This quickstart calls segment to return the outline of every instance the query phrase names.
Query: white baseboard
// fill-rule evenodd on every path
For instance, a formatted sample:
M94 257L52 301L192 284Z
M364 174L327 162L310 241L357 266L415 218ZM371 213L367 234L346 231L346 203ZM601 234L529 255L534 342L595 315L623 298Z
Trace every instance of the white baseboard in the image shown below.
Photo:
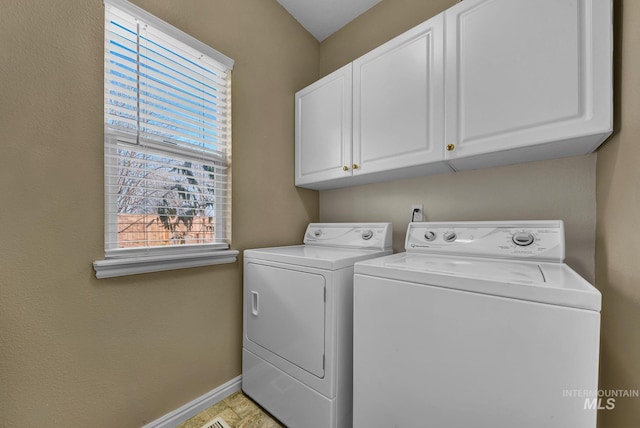
M238 376L213 390L195 399L179 408L144 426L141 428L174 428L181 423L194 416L237 391L241 390L241 383L242 377Z

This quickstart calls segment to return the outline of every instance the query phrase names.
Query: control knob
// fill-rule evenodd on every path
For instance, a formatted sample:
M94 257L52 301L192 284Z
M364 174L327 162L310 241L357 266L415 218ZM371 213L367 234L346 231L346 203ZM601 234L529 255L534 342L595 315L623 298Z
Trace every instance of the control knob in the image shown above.
M436 233L432 231L427 231L426 233L425 231L424 237L426 241L430 242L434 241L436 237Z
M443 239L447 242L453 242L456 240L457 236L456 232L452 231L448 231L443 234Z
M361 236L363 240L368 240L372 238L373 236L373 231L371 230L366 230L364 231L363 231Z
M512 238L512 242L517 245L520 246L528 246L532 244L535 240L534 236L531 233L527 232L518 232L513 234Z

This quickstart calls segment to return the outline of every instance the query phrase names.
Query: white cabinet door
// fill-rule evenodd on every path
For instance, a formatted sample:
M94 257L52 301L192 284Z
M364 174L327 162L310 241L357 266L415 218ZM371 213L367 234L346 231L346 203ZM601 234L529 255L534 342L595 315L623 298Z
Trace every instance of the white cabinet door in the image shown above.
M295 138L295 185L301 185L351 176L352 82L352 64L348 64L309 86L296 93L295 98L296 115L295 120L296 131Z
M443 171L449 171L444 163L443 125L443 70L444 66L443 49L443 16L438 15L355 60L353 64L353 136L354 140L353 149L354 175L385 171L416 165L426 165L438 162Z
M478 167L587 153L595 149L610 132L612 124L611 95L611 0L466 0L445 11L446 85L445 89L447 158L455 168ZM532 146L558 142L544 147L544 152L531 150ZM508 151L525 147L529 149L514 152L514 159L508 159ZM578 138L600 133L596 138ZM477 157L488 152L496 156Z

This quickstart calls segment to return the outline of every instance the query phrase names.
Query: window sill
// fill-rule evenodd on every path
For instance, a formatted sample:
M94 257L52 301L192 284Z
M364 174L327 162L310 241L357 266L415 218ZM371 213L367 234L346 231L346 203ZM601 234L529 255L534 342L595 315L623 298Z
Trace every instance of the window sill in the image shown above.
M152 255L111 258L94 261L93 265L98 279L170 270L213 265L231 263L236 262L239 251L235 250L211 250L194 253L178 254Z

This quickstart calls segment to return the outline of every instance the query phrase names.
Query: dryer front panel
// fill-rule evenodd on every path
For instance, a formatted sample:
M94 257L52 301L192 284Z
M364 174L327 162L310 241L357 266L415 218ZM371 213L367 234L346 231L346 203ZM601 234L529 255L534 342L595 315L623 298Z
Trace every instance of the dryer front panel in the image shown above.
M286 268L254 263L246 263L244 299L246 315L246 333L248 340L319 378L323 378L325 373L324 361L325 349L325 292L326 284L325 277L319 274Z

